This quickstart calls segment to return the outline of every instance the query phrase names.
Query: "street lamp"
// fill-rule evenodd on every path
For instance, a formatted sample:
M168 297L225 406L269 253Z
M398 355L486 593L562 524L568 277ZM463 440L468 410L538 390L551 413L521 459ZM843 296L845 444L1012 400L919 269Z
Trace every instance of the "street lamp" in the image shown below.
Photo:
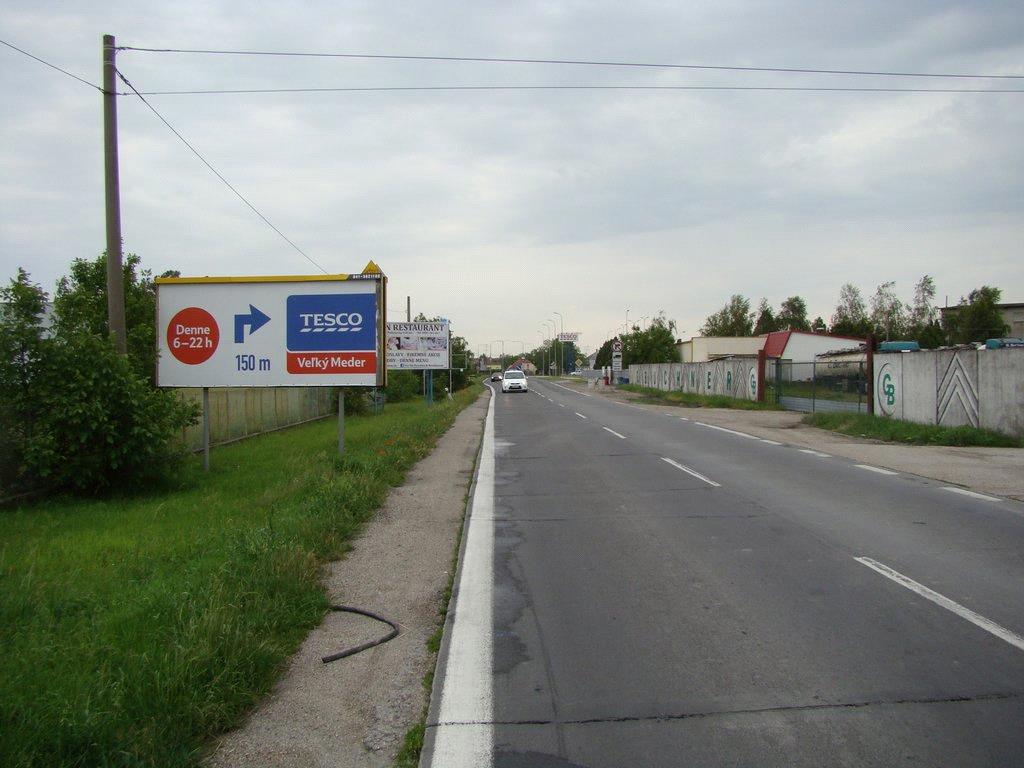
M550 336L552 346L552 350L551 354L549 358L549 363L553 361L550 359L554 357L556 348L555 349L556 340L555 338L556 334L555 330L557 326L556 325L554 320L549 318L544 321L546 323L551 323Z
M564 362L563 358L564 356L564 342L559 338L559 358L557 362L556 370L559 376L562 375ZM558 316L560 323L560 330L564 335L564 319L560 312L553 311L553 314Z

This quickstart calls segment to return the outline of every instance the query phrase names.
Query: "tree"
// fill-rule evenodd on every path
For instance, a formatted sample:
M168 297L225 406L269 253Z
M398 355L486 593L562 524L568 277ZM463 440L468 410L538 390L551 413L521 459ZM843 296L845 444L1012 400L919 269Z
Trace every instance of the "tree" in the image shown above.
M771 307L766 298L762 298L757 311L757 319L753 331L753 335L761 335L773 332L779 330L778 322Z
M989 338L997 338L1005 336L1009 330L998 307L1001 296L1001 290L990 286L984 286L971 291L967 299L961 299L957 312L947 314L946 329L953 341L957 343L983 342Z
M807 310L805 301L798 295L787 298L781 305L776 319L780 330L791 330L810 331L810 324L807 318Z
M732 296L722 309L708 317L700 332L703 336L753 336L753 314L750 310L750 301L741 295L737 294Z
M908 323L904 306L901 300L896 296L894 288L895 282L889 281L879 285L871 301L871 314L870 318L876 335L886 340L890 340L905 335Z
M831 320L831 326L830 330L833 334L857 337L865 337L872 332L872 326L867 316L865 304L858 288L851 283L845 283L840 290L839 301Z
M915 286L914 301L909 314L909 320L908 335L917 340L922 348L934 348L945 344L945 334L937 318L937 311L933 303L936 291L934 281L930 275L924 275Z
M811 325L811 331L817 333L827 333L827 327L824 320L819 316L815 318L815 319Z
M72 262L70 273L59 281L54 297L55 329L61 335L84 333L104 337L108 335L106 275L106 253L92 260L76 259ZM128 356L135 371L151 383L155 383L157 353L155 340L155 287L149 270L139 270L141 260L137 254L126 254L123 263L123 276ZM175 271L165 275L178 275Z
M623 344L623 368L633 364L679 362L679 353L676 343L676 322L666 318L664 312L660 312L645 329L641 330L638 326L633 325L632 332L621 337Z

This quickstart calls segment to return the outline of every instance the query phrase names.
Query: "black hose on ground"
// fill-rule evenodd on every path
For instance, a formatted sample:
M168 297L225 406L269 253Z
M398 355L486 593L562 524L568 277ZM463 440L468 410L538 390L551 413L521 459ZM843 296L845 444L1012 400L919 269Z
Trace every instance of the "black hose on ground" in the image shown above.
M325 664L348 657L368 649L385 643L397 637L400 633L399 626L394 622L378 614L358 608L349 606L331 605L328 610L361 615L391 626L391 631L381 638L332 654L322 657L322 662Z

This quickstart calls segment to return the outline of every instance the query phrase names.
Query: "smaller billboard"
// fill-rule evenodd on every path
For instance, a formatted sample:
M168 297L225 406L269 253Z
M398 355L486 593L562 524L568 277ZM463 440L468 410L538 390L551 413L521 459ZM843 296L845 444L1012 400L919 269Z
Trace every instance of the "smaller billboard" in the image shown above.
M558 341L568 343L577 343L579 340L580 332L562 332L557 335Z
M450 367L450 330L448 321L437 321L433 322L390 322L386 324L387 367L392 370L426 370L445 369Z

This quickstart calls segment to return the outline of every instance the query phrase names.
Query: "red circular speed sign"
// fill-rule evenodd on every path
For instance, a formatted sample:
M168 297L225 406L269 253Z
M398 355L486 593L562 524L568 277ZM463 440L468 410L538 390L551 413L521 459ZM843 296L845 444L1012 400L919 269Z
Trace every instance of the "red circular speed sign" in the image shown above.
M213 316L203 308L189 307L178 311L172 318L167 328L166 336L168 347L174 357L181 362L190 365L196 365L207 361L216 351L219 341L219 328Z

